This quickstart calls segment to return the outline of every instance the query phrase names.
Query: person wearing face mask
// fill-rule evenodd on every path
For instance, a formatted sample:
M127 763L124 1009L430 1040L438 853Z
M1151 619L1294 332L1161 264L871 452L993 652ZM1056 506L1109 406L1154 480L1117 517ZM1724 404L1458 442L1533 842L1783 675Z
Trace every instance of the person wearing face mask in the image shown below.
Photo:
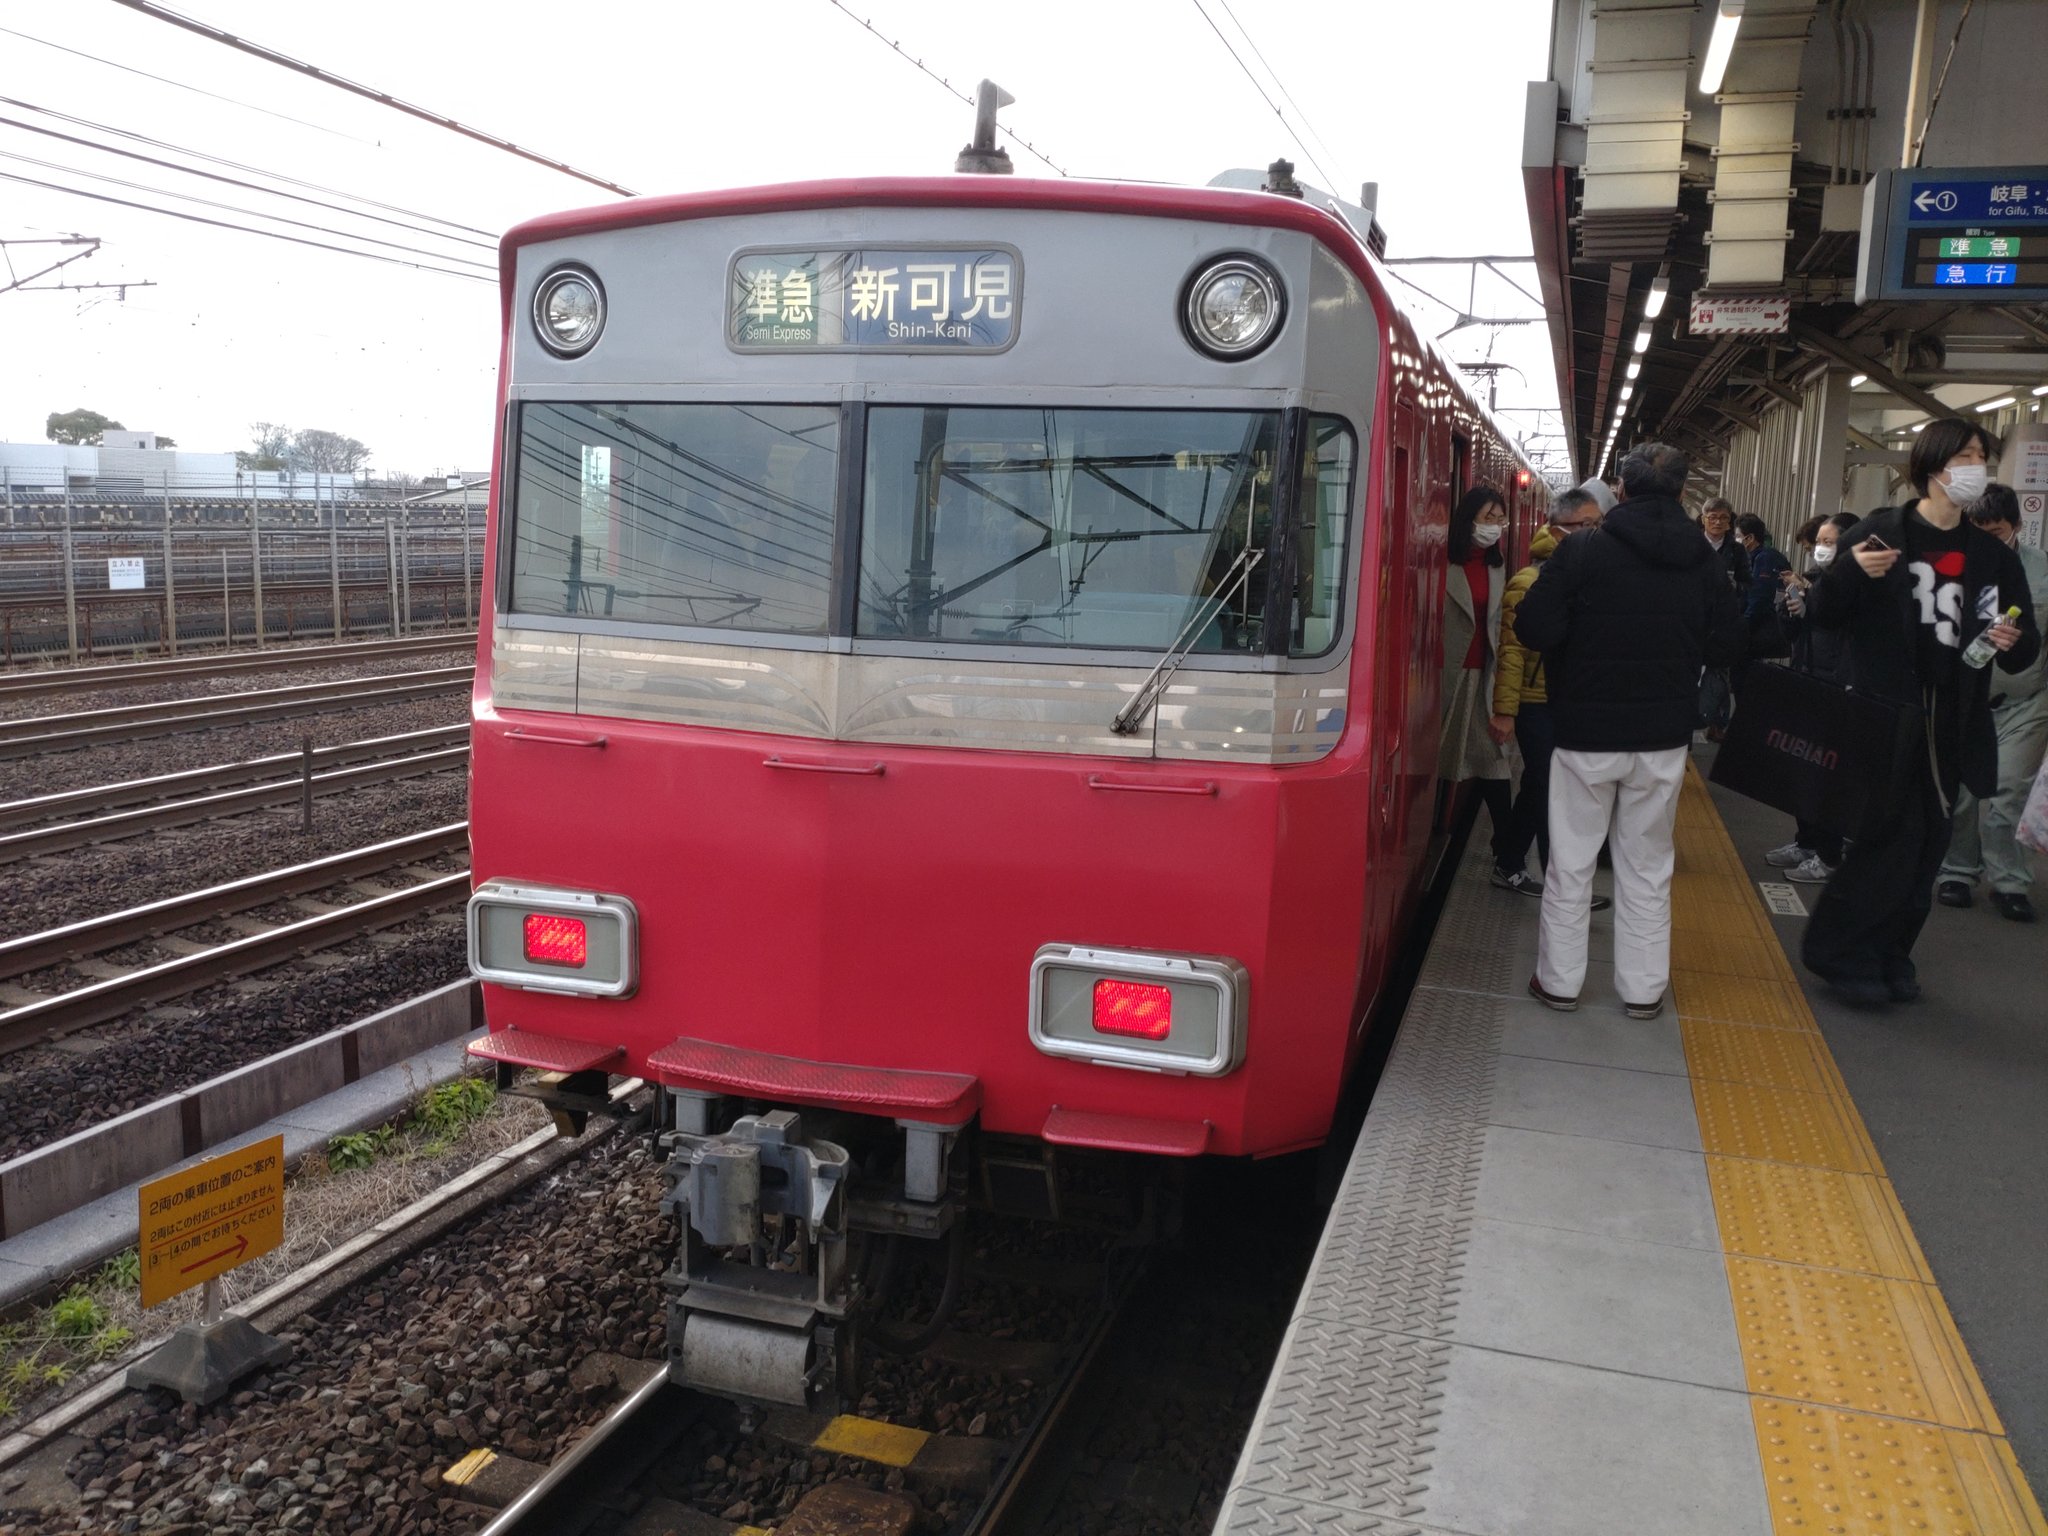
M1806 595L1812 623L1843 634L1857 689L1905 708L1919 730L1892 814L1877 819L1875 832L1851 843L1807 924L1801 952L1806 967L1854 1005L1916 1000L1922 993L1911 951L1932 905L1934 880L1949 846L1952 810L1962 788L1988 799L1999 789L1998 739L1990 698L1993 677L2021 675L2033 664L2041 649L2025 567L2002 539L1965 521L1965 513L1985 495L1992 441L1980 426L1954 417L1930 421L1914 440L1908 471L1917 499L1870 513L1844 539L1845 548ZM1996 649L1994 664L1973 670L1962 665L1962 651L1982 633ZM2001 617L2010 608L2019 612L2013 624Z
M1776 605L1788 643L1790 668L1844 686L1853 684L1841 631L1820 628L1807 620L1807 592L1836 559L1843 534L1859 521L1852 513L1838 513L1831 517L1814 519L1802 529L1800 542L1809 548L1806 571L1784 573ZM1825 884L1843 860L1844 840L1841 834L1800 820L1792 841L1763 855L1767 864L1787 871L1787 878L1798 883Z
M2028 894L2033 877L2026 854L2016 843L2014 831L2048 741L2048 653L2021 673L1991 677L1988 696L1998 744L1997 794L1981 799L1965 787L1956 799L1952 845L1940 868L1936 897L1944 905L1962 908L1972 905L1971 889L1980 875L1987 879L1992 906L2008 921L2033 922L2036 915ZM1993 482L1967 513L1970 521L2012 549L2024 570L2037 624L2048 607L2048 554L2019 541L2020 515L2017 494L2009 487Z
M1443 722L1438 765L1438 776L1452 785L1469 782L1489 812L1496 865L1505 857L1512 820L1511 765L1506 749L1508 733L1495 733L1490 726L1490 707L1498 658L1496 648L1503 592L1501 539L1507 530L1508 513L1504 497L1490 486L1479 485L1466 492L1453 509L1449 527L1440 696Z

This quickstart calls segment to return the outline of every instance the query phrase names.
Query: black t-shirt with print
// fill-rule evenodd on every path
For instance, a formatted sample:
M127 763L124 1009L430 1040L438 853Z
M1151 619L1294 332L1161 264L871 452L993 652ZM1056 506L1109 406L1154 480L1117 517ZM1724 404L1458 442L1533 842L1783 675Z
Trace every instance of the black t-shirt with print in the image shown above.
M1921 687L1932 691L1931 719L1944 785L1953 784L1957 777L1955 720L1959 699L1960 650L1965 604L1963 581L1967 525L1960 522L1953 529L1939 529L1912 509L1906 515L1906 562L1917 625L1917 664Z

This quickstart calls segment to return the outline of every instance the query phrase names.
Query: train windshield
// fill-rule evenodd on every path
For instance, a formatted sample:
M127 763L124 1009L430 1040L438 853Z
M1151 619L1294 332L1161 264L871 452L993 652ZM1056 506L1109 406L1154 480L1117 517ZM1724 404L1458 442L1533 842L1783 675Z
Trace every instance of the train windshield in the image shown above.
M1283 557L1274 533L1281 412L875 405L867 410L860 505L840 506L840 460L851 413L837 405L527 402L520 408L509 591L512 612L677 627L827 636L835 608L835 532L843 520L859 519L858 596L851 604L853 635L873 641L1316 655L1338 638L1356 447L1339 417L1301 415L1292 544ZM1293 588L1284 643L1268 643L1269 572L1281 567Z
M521 409L511 593L514 611L669 625L824 635L831 588L840 415L837 406L532 402Z
M1199 653L1264 652L1268 584L1262 558L1271 541L1280 417L1277 412L877 406L868 415L857 634L873 639L1164 650L1195 626L1186 648ZM1288 650L1319 654L1335 639L1353 449L1350 432L1336 418L1310 417L1296 530L1296 594Z

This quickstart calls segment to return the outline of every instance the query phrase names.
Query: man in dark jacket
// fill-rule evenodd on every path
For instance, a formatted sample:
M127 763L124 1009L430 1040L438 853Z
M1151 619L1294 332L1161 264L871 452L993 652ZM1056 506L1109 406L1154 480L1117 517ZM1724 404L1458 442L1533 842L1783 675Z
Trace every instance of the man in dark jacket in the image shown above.
M1977 424L1944 417L1928 423L1915 438L1908 469L1918 500L1871 513L1842 538L1848 552L1835 560L1807 594L1812 623L1844 632L1857 688L1903 706L1916 728L1894 815L1878 818L1874 832L1851 843L1808 923L1802 946L1803 963L1847 1000L1862 1006L1914 1000L1921 992L1911 951L1931 907L1933 882L1947 849L1958 787L1987 799L1998 790L1998 742L1989 700L1992 667L1967 668L1961 656L1987 630L1998 668L2009 675L2025 671L2041 648L2025 570L2011 548L1964 517L1985 491L1992 441ZM2007 609L2018 609L2017 624L2001 622Z
M1620 464L1625 497L1597 529L1570 539L1553 555L1519 607L1515 626L1522 644L1543 652L1555 738L1549 816L1551 846L1531 994L1557 1010L1575 1009L1585 973L1592 875L1603 839L1611 846L1616 896L1615 985L1631 1018L1657 1015L1669 978L1670 902L1675 811L1692 735L1701 668L1731 665L1741 654L1741 627L1736 598L1723 563L1678 501L1689 468L1682 452L1654 442L1632 450Z

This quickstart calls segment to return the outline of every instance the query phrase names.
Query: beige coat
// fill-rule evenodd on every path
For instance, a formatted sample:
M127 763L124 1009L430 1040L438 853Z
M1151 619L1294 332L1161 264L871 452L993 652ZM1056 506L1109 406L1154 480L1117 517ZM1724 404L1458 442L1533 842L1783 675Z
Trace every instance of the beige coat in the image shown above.
M1441 693L1443 726L1438 763L1438 777L1455 782L1473 778L1504 779L1511 777L1511 762L1506 748L1495 744L1487 731L1498 657L1490 645L1484 668L1467 670L1463 665L1479 618L1475 615L1472 591L1461 566L1452 565L1447 572ZM1489 567L1487 611L1483 619L1488 637L1499 635L1500 605L1508 574L1504 567Z

